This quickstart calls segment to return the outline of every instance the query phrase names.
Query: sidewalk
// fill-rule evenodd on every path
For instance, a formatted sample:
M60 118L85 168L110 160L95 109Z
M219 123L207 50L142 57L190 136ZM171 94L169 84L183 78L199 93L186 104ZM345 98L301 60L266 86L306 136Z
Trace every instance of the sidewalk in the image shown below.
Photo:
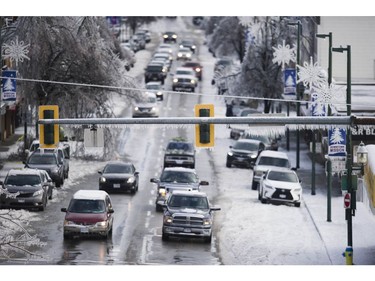
M309 213L324 244L328 255L333 265L345 265L345 259L342 255L347 246L347 237L348 227L345 218L345 212L342 192L337 177L332 177L331 222L327 222L327 181L324 165L315 163L315 195L312 195L312 189L311 185L312 179L312 167L311 154L305 141L300 136L300 168L296 171L302 181L304 189L304 204ZM354 264L365 265L375 265L375 217L367 206L366 198L363 202L357 202L357 207L355 215L352 219L353 251L353 260ZM290 132L290 149L287 153L291 161L292 166L296 166L296 149L295 132Z
M16 128L15 133L7 139L1 142L0 143L0 169L2 169L4 164L7 160L9 156L13 153L17 152L17 148L18 148L16 144L18 139L23 136L24 132L24 127L20 127Z

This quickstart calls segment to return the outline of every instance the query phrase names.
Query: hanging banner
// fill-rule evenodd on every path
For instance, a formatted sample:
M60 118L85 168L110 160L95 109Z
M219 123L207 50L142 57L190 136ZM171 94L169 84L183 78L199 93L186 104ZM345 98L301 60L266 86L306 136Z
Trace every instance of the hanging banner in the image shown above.
M288 68L284 70L284 94L287 95L296 95L296 69L292 68Z
M16 80L11 78L16 78L16 70L4 70L6 71L2 71L2 100L3 102L12 101L16 101Z
M316 101L318 101L318 94L316 93L312 93L311 96L311 112L312 116L326 116L326 108L324 104Z
M328 155L331 156L346 156L346 130L341 128L331 128L333 129L329 129L328 136L329 145L328 150Z

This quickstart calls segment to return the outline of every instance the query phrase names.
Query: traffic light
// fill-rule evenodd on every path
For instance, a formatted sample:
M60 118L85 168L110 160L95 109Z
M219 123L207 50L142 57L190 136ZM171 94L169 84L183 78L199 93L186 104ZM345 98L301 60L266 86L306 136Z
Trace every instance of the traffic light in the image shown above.
M197 147L201 147L205 148L214 146L214 124L196 124L195 129L195 146ZM213 117L214 115L214 105L212 104L198 104L196 105L195 106L195 117Z
M57 124L40 124L39 127L39 133L40 131L39 137L40 147L43 148L53 148L57 147L59 140L59 125ZM44 106L39 106L39 119L58 119L59 117L59 109L57 105L46 105Z

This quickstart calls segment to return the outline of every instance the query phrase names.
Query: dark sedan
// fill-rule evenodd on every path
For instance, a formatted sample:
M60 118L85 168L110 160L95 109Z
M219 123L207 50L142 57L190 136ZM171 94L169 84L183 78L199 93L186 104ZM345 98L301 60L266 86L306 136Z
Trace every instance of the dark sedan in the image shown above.
M257 140L252 140L240 139L232 146L230 146L230 150L227 155L226 165L229 169L233 165L240 166L244 166L248 168L252 168L260 152L265 149L265 145L261 142Z
M130 191L133 195L138 191L139 177L139 172L135 170L135 166L131 163L119 161L113 161L108 163L107 163L103 170L97 172L102 175L99 179L99 190L111 191L116 192L126 192Z

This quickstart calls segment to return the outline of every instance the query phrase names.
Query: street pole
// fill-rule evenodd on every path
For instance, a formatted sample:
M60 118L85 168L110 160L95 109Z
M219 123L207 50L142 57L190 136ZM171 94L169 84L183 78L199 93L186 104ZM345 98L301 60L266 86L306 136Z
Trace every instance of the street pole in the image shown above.
M296 61L296 65L300 65L300 38L302 34L302 25L300 21L299 20L296 22L292 23L288 23L288 25L295 26L297 26L297 48ZM300 168L300 132L298 128L297 127L296 134L296 169ZM301 98L300 96L299 87L296 87L296 101L297 99L296 108L296 112L297 116L300 116L300 102L299 102ZM297 78L298 76L298 67L296 67Z
M312 130L312 173L311 190L311 195L316 195L315 182L315 174L316 176L315 169L315 163L316 147L315 130Z
M345 209L345 215L347 222L347 247L345 251L346 263L348 265L353 265L353 239L352 222L352 218L355 214L356 194L354 189L353 191L352 180L352 165L353 165L351 140L352 138L351 130L349 127L346 136L346 146L347 158L346 162L347 176L347 191L350 195L351 200L350 207ZM347 91L346 95L347 111L347 116L351 116L351 46L348 44L346 48L341 47L337 48L332 48L332 51L337 52L347 52Z
M327 176L327 221L331 223L331 203L332 177L332 163L328 155L327 160L327 171L328 169ZM333 42L332 32L327 33L329 34L316 34L317 39L318 38L322 38L324 39L328 37L329 38L328 59L328 87L330 87L332 82L332 40ZM328 107L327 116L331 116L332 112L331 111L331 107L328 103Z

